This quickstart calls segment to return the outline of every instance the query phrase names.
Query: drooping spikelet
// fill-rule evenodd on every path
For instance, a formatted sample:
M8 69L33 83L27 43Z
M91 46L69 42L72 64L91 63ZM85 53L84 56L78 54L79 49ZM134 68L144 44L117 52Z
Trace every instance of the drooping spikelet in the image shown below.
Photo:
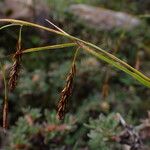
M66 112L66 108L67 108L68 101L72 93L73 87L73 83L74 77L76 73L76 65L73 63L70 71L67 77L65 86L61 93L59 102L57 108L58 108L57 113L58 119L62 120L63 119Z
M12 92L14 90L17 84L20 70L21 68L21 61L22 53L19 43L17 45L17 49L15 54L13 56L13 64L10 70L9 76L9 80L8 84L9 86L9 88Z

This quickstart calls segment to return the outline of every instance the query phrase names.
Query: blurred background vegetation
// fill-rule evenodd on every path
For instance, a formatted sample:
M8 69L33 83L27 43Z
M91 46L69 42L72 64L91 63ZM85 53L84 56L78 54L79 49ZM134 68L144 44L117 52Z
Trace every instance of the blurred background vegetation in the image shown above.
M110 150L123 149L119 144L105 142L105 137L102 133L97 134L96 130L87 127L85 124L93 125L97 128L113 128L114 124L110 121L112 114L119 112L125 119L130 124L135 126L141 124L141 120L147 118L147 113L150 109L150 90L139 83L131 77L105 63L98 60L92 56L82 51L79 52L77 59L77 72L74 83L73 94L69 102L68 111L64 121L58 121L56 117L56 110L60 92L63 88L68 71L69 71L73 56L75 51L70 48L66 49L32 53L23 55L21 74L18 85L14 92L9 93L9 120L10 124L7 136L2 135L1 143L1 147L6 146L4 149L47 150ZM150 0L70 0L47 0L43 1L33 0L26 1L8 0L0 0L0 18L13 18L36 22L51 27L43 20L46 18L50 20L67 32L99 46L109 52L114 54L134 67L142 71L145 75L150 76L150 19L143 16L149 13ZM117 27L110 30L89 25L90 23L85 22L80 16L76 17L70 8L78 4L83 4L86 6L94 6L91 8L95 8L117 11L130 14L139 20L140 24L128 30L121 27ZM50 45L68 41L61 37L26 27L24 26L22 36L22 48L39 47L37 46ZM0 30L0 58L15 52L18 35L18 27L12 27L5 30ZM0 103L2 108L4 93L4 88L2 76L0 73ZM146 130L149 134L142 137L145 144L149 147L150 131L150 127ZM8 69L11 65L11 58L4 59L6 60L1 59ZM24 3L24 8L19 11L20 3ZM105 116L101 122L99 117L101 113ZM2 123L2 115L0 115L0 119Z

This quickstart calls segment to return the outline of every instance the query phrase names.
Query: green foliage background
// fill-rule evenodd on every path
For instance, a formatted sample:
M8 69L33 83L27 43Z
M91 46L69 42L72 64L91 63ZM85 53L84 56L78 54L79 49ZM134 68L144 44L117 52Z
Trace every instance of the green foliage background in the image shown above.
M130 123L135 125L140 123L140 118L146 117L148 109L150 111L150 93L149 89L141 85L131 77L121 72L102 62L90 55L80 51L77 61L77 74L75 80L73 94L70 100L68 113L64 121L60 122L55 118L56 112L56 106L59 99L59 95L65 82L66 74L68 73L74 53L71 49L66 49L62 50L55 50L50 53L49 51L43 52L37 52L23 56L21 76L17 88L14 92L9 94L9 100L10 112L9 111L10 128L8 134L13 135L6 139L7 143L5 143L7 149L11 149L18 145L24 145L23 149L40 150L46 150L50 149L57 150L79 150L86 149L97 150L101 149L106 150L120 149L120 145L111 143L109 144L105 142L105 132L102 134L96 131L100 128L111 129L114 127L111 119L113 114L117 112L121 113L128 121ZM150 19L142 19L142 24L130 32L117 29L110 32L91 28L75 20L67 11L68 6L75 3L84 3L95 6L108 8L114 10L127 12L137 16L149 13L148 0L143 1L116 0L46 0L51 10L50 17L66 31L71 34L93 43L108 51L119 48L116 56L127 62L132 66L135 66L136 56L139 51L143 54L141 69L145 74L149 75L149 71L150 63L149 64L150 54L149 47L150 31L149 27L150 23ZM24 29L22 39L24 48L64 42L66 40L56 36L49 36L53 38L43 38L36 30ZM16 28L1 31L0 44L0 53L1 57L12 53L15 48L18 33ZM60 125L62 124L66 125L64 131L41 132L41 129L45 128L46 125ZM103 100L102 91L102 87L104 84L105 77L108 72L110 76L109 85L109 94L107 98ZM29 125L25 115L31 116L33 120L33 124ZM1 97L0 102L2 107L3 93L4 86L1 85ZM7 66L11 66L9 59L4 61ZM104 114L102 120L99 118L100 114ZM95 128L89 128L88 125L92 127L94 123ZM104 103L109 107L104 107Z

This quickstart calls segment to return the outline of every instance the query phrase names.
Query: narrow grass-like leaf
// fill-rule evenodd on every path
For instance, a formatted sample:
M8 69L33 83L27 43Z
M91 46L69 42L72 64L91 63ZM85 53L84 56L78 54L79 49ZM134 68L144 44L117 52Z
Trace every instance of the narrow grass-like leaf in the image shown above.
M52 23L53 22L47 21L52 25L67 37L77 42L78 44L80 41L80 44L83 43L101 52L102 54L103 55L107 57L105 58L109 58L113 60L115 61L113 62L117 62L119 63L123 66L124 66L132 72L137 74L149 82L150 82L150 78L147 77L137 70L129 65L125 62L121 60L112 54L109 53L97 46L91 43L87 42L75 37L70 35L58 27Z
M99 53L92 49L82 44L81 48L82 46L82 48L98 58L112 65L120 70L124 71L125 72L130 75L136 79L141 83L146 86L150 88L150 82L147 81L137 74L132 71L131 71L122 65L117 62L116 62L113 60L104 56L100 53Z
M47 46L34 48L30 48L23 51L23 53L27 53L39 51L48 50L53 49L57 49L71 47L77 46L77 44L75 43L64 43L66 44L62 44Z
M20 20L12 19L0 19L0 22L8 22L9 23L18 25L19 24L20 25L29 26L37 28L50 32L55 33L60 35L64 35L60 32L55 30L45 27L44 26L29 22Z
M28 26L34 27L45 30L46 31L54 33L65 37L75 42L80 45L82 44L82 46L87 46L82 49L86 49L88 48L92 50L88 51L89 52L97 57L102 60L108 63L125 72L130 75L136 79L144 85L148 87L150 87L150 78L149 78L125 62L121 60L115 56L109 53L97 46L89 42L87 42L85 41L70 35L64 31L62 30L56 31L58 30L51 29L43 26L28 22L19 20L11 19L0 19L0 22L8 22L10 23L23 25ZM60 28L55 25L55 28L59 29ZM100 52L98 52L94 51L96 50ZM53 25L52 23L51 25Z
M20 24L7 24L9 25L5 25L1 27L0 26L0 30L2 30L9 27L16 26L20 26Z

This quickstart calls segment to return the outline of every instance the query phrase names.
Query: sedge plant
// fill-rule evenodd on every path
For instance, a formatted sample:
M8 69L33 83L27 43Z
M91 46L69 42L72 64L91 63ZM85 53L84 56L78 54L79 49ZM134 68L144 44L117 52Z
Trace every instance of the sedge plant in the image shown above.
M72 93L73 80L76 72L75 60L77 56L79 49L84 50L85 52L90 54L107 63L122 71L123 71L131 76L145 86L149 88L150 88L150 78L146 76L142 73L127 63L118 58L114 55L89 42L83 40L69 34L64 31L54 24L48 20L46 20L50 25L54 27L54 29L37 24L25 21L12 19L0 19L0 22L4 22L8 24L6 25L1 27L0 30L13 26L20 26L20 31L15 54L12 54L5 57L12 57L13 59L13 64L12 69L10 72L10 76L8 84L10 88L10 90L14 90L17 84L17 81L19 77L19 73L21 61L21 57L26 54L29 53L40 51L50 50L67 48L68 47L75 47L76 49L75 56L74 56L71 68L66 79L66 83L61 93L60 98L58 105L58 117L59 119L63 119L66 111L66 108L68 100ZM68 39L71 42L61 44L44 46L42 47L37 47L25 49L23 50L21 46L21 35L22 27L26 27L25 26L33 27L41 30L45 30L47 32L53 33ZM6 117L5 120L7 120Z

